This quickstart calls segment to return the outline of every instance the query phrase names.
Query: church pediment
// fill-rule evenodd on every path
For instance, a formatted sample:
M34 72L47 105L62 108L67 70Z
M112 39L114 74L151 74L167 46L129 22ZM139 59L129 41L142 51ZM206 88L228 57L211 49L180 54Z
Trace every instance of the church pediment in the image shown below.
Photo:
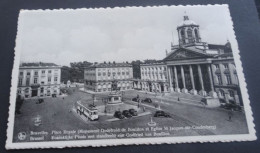
M177 50L172 53L165 58L164 60L179 60L186 59L201 58L205 58L210 57L202 53L200 53L186 49L182 48L181 48Z

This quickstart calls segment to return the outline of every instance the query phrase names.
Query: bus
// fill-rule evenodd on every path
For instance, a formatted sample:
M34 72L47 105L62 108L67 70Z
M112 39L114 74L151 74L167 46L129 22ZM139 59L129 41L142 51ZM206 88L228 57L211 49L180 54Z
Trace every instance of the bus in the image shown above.
M78 112L81 116L83 114L85 117L92 121L98 120L99 116L98 115L98 110L95 105L83 103L82 101L78 101L76 102L77 114Z

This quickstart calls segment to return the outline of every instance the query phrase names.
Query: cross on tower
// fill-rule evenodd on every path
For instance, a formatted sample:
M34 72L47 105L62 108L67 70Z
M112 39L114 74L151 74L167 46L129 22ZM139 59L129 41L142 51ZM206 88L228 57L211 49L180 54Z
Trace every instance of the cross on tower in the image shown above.
M187 20L189 20L189 18L186 13L186 11L183 13L185 14L184 17L184 21Z

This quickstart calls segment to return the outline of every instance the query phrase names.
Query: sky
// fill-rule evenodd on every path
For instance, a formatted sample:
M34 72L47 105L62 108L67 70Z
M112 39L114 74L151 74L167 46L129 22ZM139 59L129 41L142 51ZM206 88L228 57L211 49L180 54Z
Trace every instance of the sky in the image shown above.
M211 6L170 6L152 7L140 7L88 9L47 10L25 10L21 12L19 16L18 27L17 44L16 51L20 51L20 62L49 62L61 65L65 65L69 66L70 62L78 62L82 61L95 62L113 61L122 62L136 60L155 59L160 60L166 56L165 50L170 51L170 45L172 41L176 46L178 42L177 27L183 20L185 14L200 26L200 32L203 42L218 44L225 44L228 38L232 45L235 41L232 23L227 5L219 5Z

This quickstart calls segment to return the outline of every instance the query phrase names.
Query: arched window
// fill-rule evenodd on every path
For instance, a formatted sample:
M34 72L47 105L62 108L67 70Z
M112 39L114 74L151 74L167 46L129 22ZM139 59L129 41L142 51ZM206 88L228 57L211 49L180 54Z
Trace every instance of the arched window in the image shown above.
M181 40L184 45L185 42L185 33L183 28L180 32L181 36Z
M195 34L196 42L199 42L199 37L198 30L196 29L194 30Z
M188 42L191 43L193 42L192 37L192 30L190 29L187 30Z

